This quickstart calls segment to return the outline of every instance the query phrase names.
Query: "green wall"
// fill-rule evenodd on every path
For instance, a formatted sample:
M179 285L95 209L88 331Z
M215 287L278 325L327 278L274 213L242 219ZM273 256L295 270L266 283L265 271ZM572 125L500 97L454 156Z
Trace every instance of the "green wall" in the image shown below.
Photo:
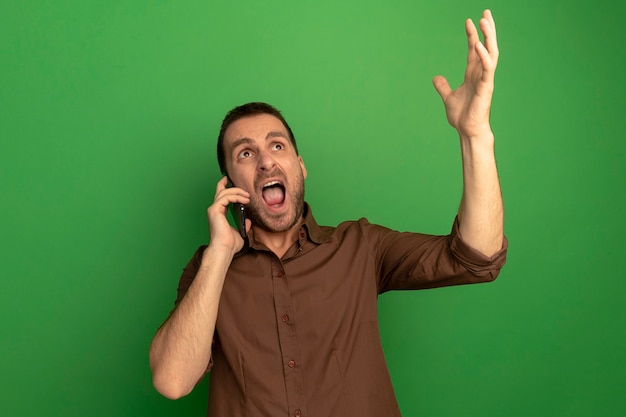
M625 416L624 394L626 353L625 278L623 270L626 143L624 139L626 7L621 2L509 1L316 1L0 1L0 183L1 187L0 314L1 416L203 416L205 411L207 381L186 398L173 402L160 397L152 388L146 352L153 334L172 307L179 274L197 246L207 241L206 213L218 176L214 145L221 118L232 106L254 100L268 101L283 110L295 132L308 169L307 196L320 223L331 224L361 217L398 229L447 234L460 200L460 148L430 79L441 72L460 84L465 60L464 18L478 19L484 6L492 8L498 26L501 53L492 118L506 209L506 231L510 241L508 263L494 284L382 295L380 302L381 332L400 406L404 416Z

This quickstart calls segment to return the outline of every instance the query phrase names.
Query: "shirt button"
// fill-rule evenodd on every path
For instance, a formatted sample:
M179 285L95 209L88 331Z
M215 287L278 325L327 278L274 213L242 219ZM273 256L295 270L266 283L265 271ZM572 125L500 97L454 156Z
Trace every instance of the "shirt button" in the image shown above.
M288 363L288 366L291 368L295 367L295 363L296 364L294 360L290 360Z
M284 276L283 272L278 272L277 275L278 278L282 278Z
M295 416L296 417L301 417L302 415L302 414L301 410L297 409L299 410L295 410L294 414Z
M285 316L284 314L281 318L282 322L286 322L285 323L289 321L289 316L285 314Z

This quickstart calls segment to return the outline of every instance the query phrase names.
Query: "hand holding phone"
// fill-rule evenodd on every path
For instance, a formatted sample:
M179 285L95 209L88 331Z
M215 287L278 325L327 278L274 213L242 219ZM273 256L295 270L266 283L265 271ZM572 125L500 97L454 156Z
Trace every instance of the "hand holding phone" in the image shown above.
M240 235L244 241L244 244L242 248L235 256L237 256L247 251L249 247L249 240L246 231L246 219L245 208L243 204L239 203L229 203L229 209L233 218L235 225L238 230ZM234 186L229 177L228 180L227 187L232 187Z

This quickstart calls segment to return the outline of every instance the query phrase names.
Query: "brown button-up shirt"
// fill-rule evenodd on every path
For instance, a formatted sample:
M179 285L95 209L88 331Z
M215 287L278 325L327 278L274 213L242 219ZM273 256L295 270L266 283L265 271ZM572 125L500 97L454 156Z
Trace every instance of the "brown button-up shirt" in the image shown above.
M281 260L250 235L250 249L246 253L233 259L224 284L220 301L213 347L208 413L211 417L280 417L324 417L345 416L372 417L400 416L380 341L377 312L377 294L396 289L421 289L490 281L496 278L505 261L507 241L501 251L488 258L470 248L459 237L456 220L449 236L438 236L398 232L370 223L366 220L344 222L337 227L318 226L308 206L298 239ZM177 302L181 300L197 273L205 246L201 246L184 270L179 285Z

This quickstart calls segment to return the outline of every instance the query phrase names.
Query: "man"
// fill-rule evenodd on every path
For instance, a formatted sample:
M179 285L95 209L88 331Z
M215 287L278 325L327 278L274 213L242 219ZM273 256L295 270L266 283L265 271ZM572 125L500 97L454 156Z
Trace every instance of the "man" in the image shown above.
M459 133L462 150L464 190L461 204L450 235L440 236L396 232L362 220L342 223L337 228L318 226L304 198L305 163L298 152L292 131L280 113L265 103L250 103L234 109L225 117L218 142L218 157L224 177L218 182L214 202L208 209L210 245L200 247L181 275L175 310L157 332L151 346L150 360L155 388L169 399L187 395L208 370L211 375L208 415L213 416L400 416L380 343L376 304L378 294L393 289L419 289L495 280L504 263L507 243L503 235L503 208L494 155L494 140L488 119L498 54L494 21L489 11L485 11L479 25L486 41L483 45L471 20L466 22L469 50L464 83L453 92L444 77L436 77L433 82L445 105L448 121ZM246 225L250 246L243 254L244 241L227 220L228 206L233 203L245 204L248 216Z

